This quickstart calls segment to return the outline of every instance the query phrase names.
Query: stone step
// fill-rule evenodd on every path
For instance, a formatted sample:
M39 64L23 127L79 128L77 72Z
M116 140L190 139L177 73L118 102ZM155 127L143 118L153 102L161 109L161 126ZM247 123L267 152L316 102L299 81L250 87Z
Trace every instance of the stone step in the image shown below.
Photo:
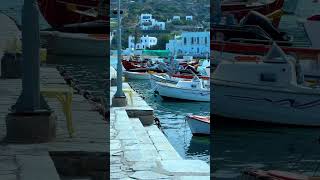
M153 161L161 160L160 157L160 156L156 148L150 138L144 127L141 122L139 118L130 118L131 123L132 121L132 126L137 136L138 141L140 146L141 151L144 156L144 160L145 159Z
M60 180L60 178L57 172L53 162L49 154L45 155L41 155L37 156L33 155L17 155L17 160L22 167L21 168L21 172L20 174L21 180L29 180L34 179L34 180L38 179L55 180Z
M118 145L123 153L124 159L126 161L132 163L143 161L148 161L146 160L150 157L143 154L142 146L139 141L136 133L132 125L132 121L129 118L125 110L126 109L116 109L114 113L115 113L115 117L114 128L117 132L117 134L113 142L117 142ZM112 151L114 149L111 144Z
M161 160L182 160L181 156L178 153L170 143L163 133L162 133L156 125L152 125L150 126L146 126L145 129L150 139L154 145L154 146L157 150L158 154L160 155Z

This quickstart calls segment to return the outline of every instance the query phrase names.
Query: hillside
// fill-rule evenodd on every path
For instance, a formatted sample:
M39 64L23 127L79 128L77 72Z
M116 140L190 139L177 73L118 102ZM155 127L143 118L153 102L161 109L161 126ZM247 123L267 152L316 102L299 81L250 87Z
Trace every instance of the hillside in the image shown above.
M124 11L122 23L123 31L123 38L124 46L126 46L126 40L129 34L137 33L137 26L139 18L142 13L149 13L153 15L153 17L159 21L165 21L168 19L172 19L173 16L180 16L183 18L189 15L193 16L193 26L199 25L204 27L205 29L209 29L210 21L210 0L121 0L121 6ZM111 0L111 18L116 16L112 14L112 10L117 8L117 0ZM111 23L111 30L115 29L117 23ZM177 30L177 28L169 28L172 32ZM170 25L166 26L170 27Z

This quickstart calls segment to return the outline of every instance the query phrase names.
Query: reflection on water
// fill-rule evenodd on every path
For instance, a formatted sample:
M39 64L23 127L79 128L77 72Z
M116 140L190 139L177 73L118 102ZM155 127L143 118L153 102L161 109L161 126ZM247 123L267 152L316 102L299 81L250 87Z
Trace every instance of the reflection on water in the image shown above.
M74 79L79 81L80 85L82 88L91 92L96 96L100 96L107 97L108 93L107 93L109 85L107 83L109 78L108 69L109 60L106 56L105 58L101 57L92 57L70 56L48 56L48 63L52 64L56 64L61 66L65 68L69 72Z
M216 125L213 134L214 139L213 144L213 149L214 155L210 162L214 163L214 168L215 176L227 178L225 172L228 172L235 175L248 168L255 168L272 169L285 170L310 174L319 174L318 169L320 158L319 129L315 128L307 128L287 127L263 124L241 123L234 123L221 126Z

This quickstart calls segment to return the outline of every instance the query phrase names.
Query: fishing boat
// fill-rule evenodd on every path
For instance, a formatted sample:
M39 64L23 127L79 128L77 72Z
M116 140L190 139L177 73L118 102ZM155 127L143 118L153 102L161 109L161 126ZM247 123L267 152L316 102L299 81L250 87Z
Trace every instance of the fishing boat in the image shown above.
M320 52L320 48L316 46L308 47L301 47L294 45L292 37L288 36L283 32L281 32L267 19L260 14L256 12L251 12L244 20L241 24L236 26L224 25L219 25L213 26L212 31L215 33L211 33L212 37L211 45L211 49L216 52L227 53L241 54L252 55L262 55L266 54L271 47L273 42L276 42L280 46L282 50L288 54L294 54L297 58L302 59L318 59ZM310 40L310 42L317 41L315 40Z
M76 33L67 33L55 31L40 31L41 38L47 48L48 54L61 55L68 55L85 56L100 57L104 57L108 56L109 52L108 47L108 40L109 36L107 35Z
M134 80L149 80L149 73L147 72L140 72L128 71L124 71L123 73L125 78L127 79Z
M190 80L194 78L195 76L191 74L192 75L186 74L177 74L179 73L168 75L170 74L165 73L161 74L157 73L152 73L154 74L150 74L150 80L151 86L153 89L156 85L156 82L164 82L173 84L177 84L180 80L186 80L186 79ZM206 87L209 87L210 85L209 76L197 76L201 79L202 79Z
M320 126L320 116L318 112L320 107L320 88L316 86L310 86L304 81L300 63L294 58L285 54L275 42L266 55L259 61L254 62L250 61L240 61L224 60L219 64L210 80L214 88L212 111L214 115L225 117L238 120L243 120L282 124L298 125L305 126Z
M157 82L167 83L176 84L177 84L179 80L170 76L167 74L158 74L154 73L156 74L149 74L150 84L151 84L151 88L155 88L157 86Z
M259 2L261 1L249 2L245 1L245 2L226 1L222 1L221 8L222 13L225 14L233 14L238 21L238 22L251 11L256 11L260 13L265 15L270 14L282 8L284 4L284 0L266 0L268 1ZM278 19L273 21L275 22L273 23L278 24L280 20L280 19Z
M163 82L156 82L155 89L155 90L161 97L165 98L182 99L180 100L196 101L209 102L210 100L210 89L205 87L203 80L202 80L197 77L196 77L191 80L181 80L176 84L169 83Z
M186 117L186 121L187 121L191 130L192 134L197 135L209 135L210 133L210 117L208 116L203 116L191 115L187 115Z
M41 12L43 16L50 25L55 28L61 27L65 25L79 23L94 21L99 20L108 20L108 13L109 4L103 0L38 0L38 5Z

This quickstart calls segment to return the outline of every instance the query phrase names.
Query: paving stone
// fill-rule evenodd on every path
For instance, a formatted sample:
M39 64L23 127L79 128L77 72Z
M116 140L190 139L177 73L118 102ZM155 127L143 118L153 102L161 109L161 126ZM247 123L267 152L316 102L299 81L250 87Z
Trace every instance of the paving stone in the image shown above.
M121 142L118 140L111 140L110 143L110 149L113 150L117 150L121 148Z
M189 174L208 174L208 176L210 172L210 168L208 164L203 161L199 160L165 160L160 162L161 167L167 172L174 174L182 174L180 173Z
M18 180L17 176L14 174L3 174L5 175L0 175L0 179L3 180Z
M3 157L1 157L0 163L0 167L1 171L12 171L16 169L17 169L17 165L13 157L7 156L7 157L5 156Z
M134 131L130 131L124 132L125 131L120 131L116 137L114 138L117 140L125 140L123 139L128 140L136 140L136 137L134 133L132 132Z
M155 169L157 166L158 165L154 162L136 162L132 167L133 170L136 171L142 171Z
M178 179L182 180L210 180L210 176L183 176Z
M142 161L143 158L139 150L127 150L129 151L124 151L124 157L126 161L133 162Z
M182 159L180 155L176 152L174 151L166 150L168 151L160 151L158 152L162 160L180 160Z
M167 179L168 177L168 176L161 174L150 171L138 171L136 172L132 175L130 177L135 179L146 180L161 179Z
M111 179L123 179L128 178L128 175L126 173L120 172L118 173L111 173L110 176Z

